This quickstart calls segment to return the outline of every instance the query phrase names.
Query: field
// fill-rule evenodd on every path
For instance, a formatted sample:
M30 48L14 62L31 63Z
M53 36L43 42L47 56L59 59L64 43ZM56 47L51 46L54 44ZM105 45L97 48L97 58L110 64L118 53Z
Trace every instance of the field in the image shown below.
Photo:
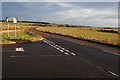
M43 27L39 26L41 27L35 28L38 30L47 32L56 33L58 34L67 35L79 38L88 40L97 41L102 42L100 43L105 43L109 44L118 45L118 33L103 32L100 31L100 28L92 28L92 30L89 28L79 28L65 27L53 27L55 26L51 27L47 26L48 27Z
M10 28L10 32L11 31L9 35L11 36L9 37L8 38L7 27L7 23L3 22L0 22L2 25L1 32L2 30L1 35L2 33L1 38L0 44L9 44L18 42L22 42L34 40L42 37L36 35L33 33L28 31L28 29L32 28L33 27L35 26L31 26L29 25L33 23L18 23L16 27L17 27L16 35L16 39L15 37L14 28L14 24L12 23L9 24Z
M55 33L59 34L66 35L82 39L96 41L103 43L111 44L115 45L119 45L118 42L118 33L105 32L101 32L100 29L102 28L78 28L68 27L64 27L48 26L44 27L40 26L37 28L36 29L38 30L48 32ZM27 30L33 27L37 27L35 26L33 26L31 25L35 23L31 23L19 22L17 24L17 36L18 37L14 38L14 25L13 23L9 23L10 29L11 30L10 34L10 38L7 37L7 30L7 26L8 24L4 22L0 22L1 25L2 23L2 27L1 31L6 31L6 32L3 32L1 37L1 41L0 44L2 41L3 45L5 43L13 42L26 41L31 40L37 37L35 36L37 35L33 35L35 34L30 32Z
M35 23L28 23L22 22L18 22L16 25L17 28L19 29L19 28L23 29L27 29L32 27L34 27L30 25ZM2 23L2 30L6 30L8 25L8 24L4 22L0 22L1 25ZM14 29L14 25L15 26L13 23L9 23L10 29Z

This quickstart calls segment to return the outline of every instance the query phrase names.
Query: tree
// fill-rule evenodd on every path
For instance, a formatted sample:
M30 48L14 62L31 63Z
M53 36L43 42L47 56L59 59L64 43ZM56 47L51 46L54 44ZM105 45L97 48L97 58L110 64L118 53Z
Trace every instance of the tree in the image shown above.
M69 27L68 23L67 25L66 23L66 27Z

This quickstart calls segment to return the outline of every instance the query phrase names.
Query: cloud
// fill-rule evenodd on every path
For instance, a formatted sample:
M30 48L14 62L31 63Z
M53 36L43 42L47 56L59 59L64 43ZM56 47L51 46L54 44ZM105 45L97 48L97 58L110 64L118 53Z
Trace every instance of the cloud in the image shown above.
M59 2L56 4L62 7L72 7L72 5L65 3Z
M3 3L3 17L5 17L9 15L12 16L17 16L19 20L20 19L29 20L33 20L46 21L54 23L59 23L64 24L62 23L75 24L85 25L100 26L113 26L111 27L117 26L118 21L117 20L118 13L117 8L117 3L84 3L78 2L80 3L72 2L38 2L21 2L11 3L7 2L9 3Z
M119 2L119 0L2 0L2 2Z
M84 24L89 23L89 25L92 24L90 25L101 26L108 26L112 27L117 26L118 22L117 16L118 16L117 12L115 12L112 10L100 10L85 8L87 9L71 9L58 12L56 12L56 16L57 14L60 18L58 19L61 19L62 23L63 22L70 20L70 23L79 24L83 24L86 25Z
M100 10L90 9L78 9L80 10L76 9L68 9L70 10L59 11L61 12L56 12L56 14L57 14L64 17L65 18L86 18L91 17L95 18L93 17L98 18L100 17L101 18L107 17L107 15L109 19L110 15L112 17L113 16L117 18L117 12L115 12L111 10L102 10L98 11Z

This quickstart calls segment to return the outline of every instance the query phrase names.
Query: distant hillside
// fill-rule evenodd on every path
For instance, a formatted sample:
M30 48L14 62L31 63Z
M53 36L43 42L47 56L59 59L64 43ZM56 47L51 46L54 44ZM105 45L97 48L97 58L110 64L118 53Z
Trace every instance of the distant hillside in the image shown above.
M42 24L51 24L47 22L42 22L30 21L18 21L20 22L31 23Z

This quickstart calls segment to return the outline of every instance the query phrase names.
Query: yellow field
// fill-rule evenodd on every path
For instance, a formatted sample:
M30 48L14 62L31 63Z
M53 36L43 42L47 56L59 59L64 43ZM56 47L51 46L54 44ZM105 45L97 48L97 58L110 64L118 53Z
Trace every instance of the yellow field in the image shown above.
M39 27L35 29L37 29L37 30L50 32L53 33L58 33L64 35L68 35L73 36L78 38L82 38L92 40L96 40L101 42L106 43L117 45L118 45L118 33L113 33L103 32L97 31L100 29L98 28L93 28L91 31L90 28L78 28L64 27Z

